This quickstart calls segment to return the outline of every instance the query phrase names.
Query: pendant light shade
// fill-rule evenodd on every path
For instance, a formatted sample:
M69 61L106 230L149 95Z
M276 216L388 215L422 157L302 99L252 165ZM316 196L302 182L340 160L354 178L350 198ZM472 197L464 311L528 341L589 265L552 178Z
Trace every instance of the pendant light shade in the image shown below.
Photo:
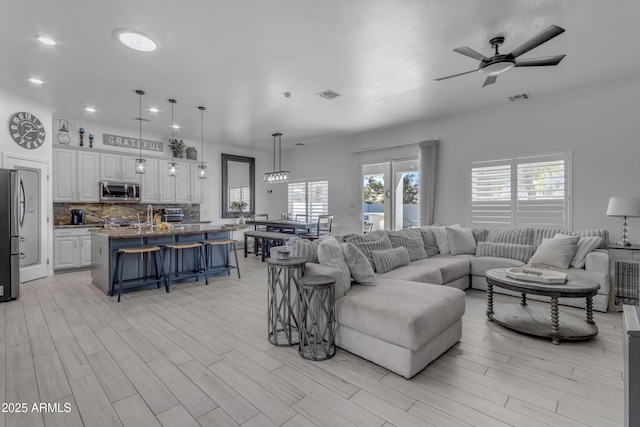
M264 183L277 183L286 182L291 179L291 172L282 170L276 171L276 138L278 138L279 168L282 169L281 154L281 139L282 133L275 133L271 136L273 136L274 151L274 158L273 167L274 171L265 173L263 180Z
M198 178L201 179L206 179L207 177L206 167L204 164L204 146L203 139L204 141L203 132L203 113L206 108L203 106L199 106L198 109L200 110L201 114L201 165L198 166Z
M169 165L168 176L173 177L177 177L178 172L178 168L175 162L174 153L172 150L172 161ZM174 106L177 101L174 99L167 99L171 104L171 141L175 140L174 139Z
M142 97L146 92L139 90L134 91L139 95L139 114L137 118L139 122L139 138L138 142L139 146L139 156L135 162L135 170L136 174L145 174L146 170L146 161L142 157L142 124L143 120L142 115L141 101Z

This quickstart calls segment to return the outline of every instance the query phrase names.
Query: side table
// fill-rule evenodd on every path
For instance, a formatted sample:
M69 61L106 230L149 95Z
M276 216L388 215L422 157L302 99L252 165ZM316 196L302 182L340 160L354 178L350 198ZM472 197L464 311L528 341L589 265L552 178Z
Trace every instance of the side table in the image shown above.
M610 288L609 311L622 311L622 305L638 305L640 301L640 245L625 246L609 245L608 249L610 266L609 268Z
M334 292L335 279L329 276L317 275L311 275L298 278L297 283L300 297L299 314L298 318L300 323L299 353L303 358L311 360L325 360L331 358L336 352L335 344Z
M299 340L298 334L299 326L296 316L298 309L298 292L295 283L296 279L303 276L306 260L302 258L292 258L285 260L272 258L268 258L268 339L272 344L280 346L289 346L297 344Z

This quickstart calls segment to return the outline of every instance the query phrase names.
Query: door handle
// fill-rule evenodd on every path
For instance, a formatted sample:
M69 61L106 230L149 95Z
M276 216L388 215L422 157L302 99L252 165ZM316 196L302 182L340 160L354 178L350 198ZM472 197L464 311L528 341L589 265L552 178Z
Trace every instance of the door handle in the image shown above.
M19 253L19 259L24 259L26 256L24 253Z
M18 240L19 242L23 242L27 240L23 237L21 235Z

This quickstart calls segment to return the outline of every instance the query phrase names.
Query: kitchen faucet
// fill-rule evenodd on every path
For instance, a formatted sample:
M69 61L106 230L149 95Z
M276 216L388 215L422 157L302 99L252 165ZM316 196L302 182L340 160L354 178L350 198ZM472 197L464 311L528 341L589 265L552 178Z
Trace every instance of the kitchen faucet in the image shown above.
M150 203L147 207L147 216L146 223L147 225L151 225L153 228L153 208L151 204Z

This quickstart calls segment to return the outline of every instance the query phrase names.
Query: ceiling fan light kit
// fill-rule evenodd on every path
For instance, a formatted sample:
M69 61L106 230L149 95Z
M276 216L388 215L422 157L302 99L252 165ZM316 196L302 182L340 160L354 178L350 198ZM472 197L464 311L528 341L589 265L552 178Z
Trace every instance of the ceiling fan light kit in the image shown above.
M551 25L540 33L518 47L508 54L500 54L498 49L504 43L505 37L500 35L492 38L489 42L494 51L493 57L487 57L468 47L462 47L454 49L453 51L480 61L478 69L452 75L435 79L437 81L443 80L471 73L477 71L481 74L488 76L482 87L495 83L499 74L506 72L515 67L548 66L557 66L566 55L561 55L546 57L517 60L518 57L563 33L565 30L559 26Z

